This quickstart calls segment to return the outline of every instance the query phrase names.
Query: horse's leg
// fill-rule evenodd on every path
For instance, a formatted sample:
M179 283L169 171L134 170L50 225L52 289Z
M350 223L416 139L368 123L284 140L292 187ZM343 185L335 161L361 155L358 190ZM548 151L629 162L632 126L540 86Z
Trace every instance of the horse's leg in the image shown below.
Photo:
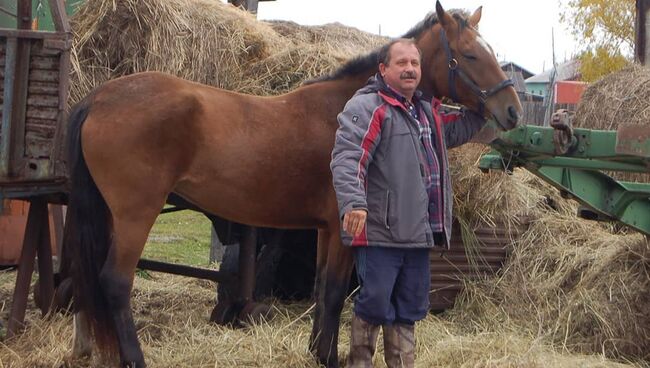
M318 232L317 248L316 267L315 280L314 284L313 297L315 304L313 319L313 325L309 343L309 348L312 353L316 355L323 323L322 318L323 303L320 297L325 286L324 282L327 262L327 252L329 244L330 234L327 229L319 229Z
M90 326L88 322L86 314L82 312L75 313L73 318L74 322L73 343L72 357L75 358L90 356L92 352L92 336L90 330Z
M341 240L339 232L339 221L330 222L329 231L331 235L328 242L327 261L326 271L324 280L325 286L319 297L323 306L322 315L322 328L320 332L317 349L317 356L320 363L328 367L338 367L338 350L337 348L340 317L344 302L347 292L353 266L352 250L348 247L344 247Z
M119 214L113 216L114 225L113 242L109 249L107 258L100 272L100 282L102 290L108 304L108 309L114 326L119 348L121 365L132 368L145 366L143 355L138 339L130 303L130 298L136 266L147 239L148 234L158 214L164 203L164 196L160 201L160 206L150 206L146 209L132 206L127 209L120 209Z

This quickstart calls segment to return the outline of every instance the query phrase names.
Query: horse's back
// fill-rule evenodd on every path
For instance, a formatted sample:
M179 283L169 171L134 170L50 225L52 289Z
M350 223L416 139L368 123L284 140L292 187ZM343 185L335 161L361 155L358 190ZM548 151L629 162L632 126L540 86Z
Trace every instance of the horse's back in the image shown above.
M122 198L129 198L134 204L161 203L169 192L175 192L204 210L237 221L256 225L309 227L322 222L322 205L331 185L329 158L334 131L329 127L304 118L304 105L292 99L291 95L270 98L245 95L190 82L164 73L146 72L123 77L104 84L92 96L89 116L82 130L83 151L100 190L108 196L106 201L131 208L135 206ZM316 113L311 119L329 120L335 117Z

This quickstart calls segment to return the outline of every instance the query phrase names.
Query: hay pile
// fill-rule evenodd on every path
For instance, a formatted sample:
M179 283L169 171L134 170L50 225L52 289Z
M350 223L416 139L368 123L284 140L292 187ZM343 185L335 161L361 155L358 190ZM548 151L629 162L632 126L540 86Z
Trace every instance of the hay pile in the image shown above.
M370 51L385 42L385 38L371 35L352 28L339 25L309 27L287 24L258 22L251 14L219 1L207 0L87 0L72 18L72 27L75 34L72 57L71 105L79 100L91 90L106 80L142 71L163 71L190 80L225 89L260 95L279 94L294 88L303 81L328 73L349 58ZM299 34L313 35L304 39L294 36Z
M470 334L487 334L513 332L526 335L560 350L604 355L616 359L637 361L643 366L650 366L650 244L646 238L633 232L626 236L613 224L593 222L576 218L578 203L561 198L556 190L526 171L518 169L510 176L496 172L481 174L476 165L480 155L488 150L478 145L469 144L450 151L451 169L454 181L456 215L466 220L470 227L483 223L530 221L529 227L519 239L514 239L510 256L505 266L496 277L465 280L465 292L457 300L455 309L450 311L447 318L458 326L466 326L464 332Z
M497 278L467 283L464 297L458 300L451 319L461 324L474 326L476 332L511 328L531 335L553 346L570 351L585 353L602 353L611 358L638 360L646 366L650 363L650 244L640 235L613 235L605 226L565 216L549 211L547 215L536 220L515 246L506 266Z
M71 102L76 102L92 89L106 80L137 72L151 70L167 72L183 78L226 89L238 89L245 66L275 54L283 42L269 27L256 21L253 16L219 1L199 0L87 0L71 19L74 35L72 59L73 69L71 85Z
M634 64L619 71L608 75L588 87L584 93L575 115L574 126L591 129L616 130L621 123L645 125L650 125L650 69L637 64Z
M582 97L575 116L574 125L581 128L611 130L616 130L620 124L650 125L650 68L635 64L633 64L619 71L608 75L588 87ZM650 182L650 174L641 174L614 172L608 172L609 175L619 180L641 182Z

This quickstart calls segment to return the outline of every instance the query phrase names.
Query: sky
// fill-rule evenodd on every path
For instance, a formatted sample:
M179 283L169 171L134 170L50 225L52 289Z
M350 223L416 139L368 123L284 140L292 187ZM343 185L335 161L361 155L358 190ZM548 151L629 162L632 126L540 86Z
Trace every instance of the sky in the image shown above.
M560 0L441 0L441 4L447 9L457 8L466 9L473 13L479 6L483 6L479 30L485 40L492 46L499 60L511 61L536 74L552 67L552 34L555 34L555 55L558 63L572 57L578 50L578 44L573 38L567 28L559 22ZM425 17L427 13L435 9L435 0L277 0L260 2L258 8L258 19L266 19L290 20L303 25L316 25L337 22L369 32L376 33L391 37L400 36Z

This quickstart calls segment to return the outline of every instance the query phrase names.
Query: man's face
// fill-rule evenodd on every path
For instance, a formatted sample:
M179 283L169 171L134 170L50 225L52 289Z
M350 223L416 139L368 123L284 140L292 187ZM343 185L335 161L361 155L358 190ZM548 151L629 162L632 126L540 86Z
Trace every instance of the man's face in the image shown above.
M411 44L398 42L391 47L389 51L389 60L388 65L380 63L379 68L380 72L386 83L408 98L412 97L419 83L421 78L420 55L415 45Z

